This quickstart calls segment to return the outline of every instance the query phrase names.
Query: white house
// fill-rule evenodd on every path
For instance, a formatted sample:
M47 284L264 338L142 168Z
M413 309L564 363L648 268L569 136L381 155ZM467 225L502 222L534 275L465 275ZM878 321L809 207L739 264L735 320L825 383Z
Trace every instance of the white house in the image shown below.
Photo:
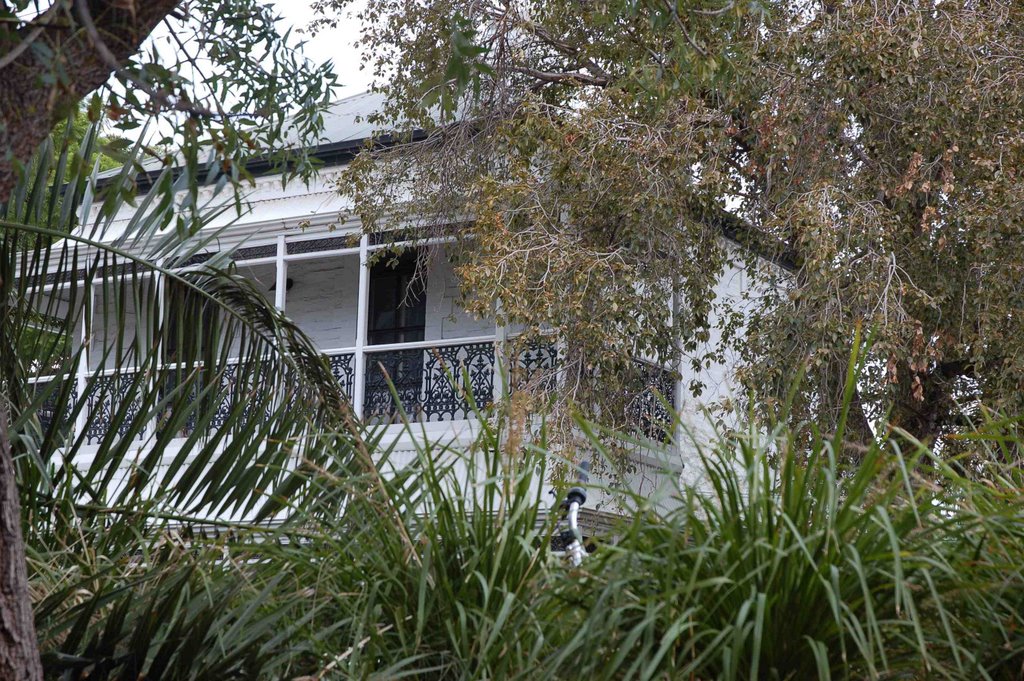
M382 368L393 381L405 411L423 425L416 434L457 444L473 438L475 418L465 394L451 383L452 374L468 373L474 401L485 406L506 390L499 362L506 338L516 330L498 327L493 320L474 318L461 307L459 284L443 245L415 295L408 295L413 262L403 259L396 268L373 262L372 254L389 245L364 233L335 187L340 169L361 149L373 130L362 120L381 103L376 95L362 94L339 101L325 118L324 143L315 150L325 166L310 184L293 181L282 187L280 175L262 174L246 195L247 209L241 217L225 213L206 228L217 235L205 251L191 259L194 264L218 251L231 251L238 270L251 279L263 294L306 332L329 359L331 369L359 418L380 423L391 419L396 408ZM694 378L688 367L650 367L649 393L637 396L641 418L663 420L658 392L682 415L683 425L700 439L710 427L703 412L704 405L730 395L729 364L706 367L698 378L708 387L701 402L686 398L683 388ZM641 490L654 489L662 475L685 475L689 437L637 454L639 465L631 485ZM96 369L113 368L105 354L103 323L88 324L81 339L89 348L78 368L76 391ZM557 338L549 345L532 346L507 359L509 370L534 374L556 369ZM89 398L88 411L110 414L134 398L129 374L109 378L124 388ZM728 270L719 283L719 295L740 301L749 280L742 270ZM126 208L101 237L112 240L127 229L135 209ZM86 435L88 445L95 447L109 434L110 423L101 419ZM391 428L399 450L413 448L408 431L397 425ZM151 428L137 435L140 449L148 445ZM60 281L47 283L60 297ZM202 189L200 198L213 196L213 188ZM129 305L127 326L136 324ZM103 317L102 310L95 310L94 319ZM53 377L38 378L41 386ZM190 436L186 426L178 436Z

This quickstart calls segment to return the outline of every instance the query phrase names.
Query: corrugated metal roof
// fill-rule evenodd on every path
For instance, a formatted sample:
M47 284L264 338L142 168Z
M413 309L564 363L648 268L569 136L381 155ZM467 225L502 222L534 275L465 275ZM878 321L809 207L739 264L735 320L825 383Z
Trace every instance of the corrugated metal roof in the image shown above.
M363 140L372 135L376 130L366 119L380 109L384 101L384 95L377 93L365 92L335 101L324 115L324 129L321 137L322 143L334 143Z

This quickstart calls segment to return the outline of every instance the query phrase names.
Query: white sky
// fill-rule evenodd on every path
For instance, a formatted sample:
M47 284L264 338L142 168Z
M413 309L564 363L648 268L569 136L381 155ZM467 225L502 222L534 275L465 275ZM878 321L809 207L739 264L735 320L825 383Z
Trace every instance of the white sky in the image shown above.
M360 70L360 54L353 44L359 34L359 24L354 15L364 5L366 0L358 0L354 5L354 9L346 10L347 16L343 16L336 29L325 29L314 37L294 31L295 37L307 42L303 52L308 59L320 64L332 59L341 85L335 93L335 98L342 98L364 91L368 88L371 78L369 70ZM310 5L310 0L271 0L268 4L272 5L283 18L282 31L288 23L296 29L305 28L315 16Z

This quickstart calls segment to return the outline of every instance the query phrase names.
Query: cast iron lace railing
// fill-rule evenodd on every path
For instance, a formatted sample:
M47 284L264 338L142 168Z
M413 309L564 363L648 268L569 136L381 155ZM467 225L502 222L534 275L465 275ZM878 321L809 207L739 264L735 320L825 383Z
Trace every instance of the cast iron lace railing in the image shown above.
M74 406L78 399L78 388L77 381L74 376L63 379L54 379L36 382L33 387L37 396L49 390L36 413L43 433L48 433L56 421L59 437L66 437L71 434L74 424L72 416ZM61 391L67 388L70 392L70 399L66 400L62 413L58 414L58 406L61 402ZM68 382L69 386L59 385Z
M239 423L250 424L254 419L265 422L271 418L271 405L266 405L262 414L256 413L254 404L259 404L258 400L250 399L250 396L273 389L268 380L268 369L264 366L255 374L246 376L246 383L239 378L237 364L231 364L220 374L218 390L218 406L210 424L210 430L219 430L232 420L232 414L240 414Z
M354 395L355 375L355 352L329 353L328 358L331 371L335 378L339 383L343 394L351 401Z
M400 349L367 353L364 402L364 418L376 420L391 420L397 413L399 404L410 419L428 421L462 420L473 417L473 402L479 409L488 405L493 401L494 381L494 346L490 341L412 349ZM399 402L392 393L392 384Z
M439 342L429 347L366 349L363 401L363 417L370 421L395 421L399 405L411 420L440 421L475 419L474 405L480 409L493 403L495 385L495 345L490 340L464 343ZM187 370L170 366L158 372L161 402L183 401L194 404L201 396L216 403L215 413L209 418L207 431L214 432L237 420L231 416L240 415L239 423L269 418L270 405L263 404L268 413L256 414L252 405L262 403L253 396L273 390L264 374L248 375L241 386L236 365L230 364L215 375L217 384L213 389L203 381L202 368ZM675 373L648 361L634 360L638 371L626 387L627 414L637 431L655 440L668 441L675 411ZM140 416L142 380L135 370L93 378L85 405L91 415L85 436L88 444L101 443L117 420L117 434L125 437ZM510 390L528 389L558 390L559 357L554 343L539 343L515 352ZM356 354L350 350L328 353L329 366L344 395L353 400L356 381ZM202 407L198 405L189 415L171 425L159 414L151 425L159 435L168 427L176 428L172 437L189 437L195 430ZM61 388L53 388L37 413L45 433L54 423ZM71 407L60 418L62 434L72 433ZM72 406L78 399L77 383L71 377L71 401ZM36 383L37 393L46 389L56 378ZM136 438L143 438L143 428L137 428Z
M549 392L557 388L558 358L557 345L552 342L530 342L516 354L516 360L512 369L510 392L526 389Z
M204 376L205 369L198 366L191 369L179 368L170 368L162 379L160 399L167 403L166 414L162 415L157 424L158 432L167 427L175 427L174 437L188 437L197 429L199 413L205 411L205 405L196 404L200 399L213 401L216 407L206 429L209 433L220 430L230 423L240 423L247 424L253 419L266 421L270 418L271 405L265 405L263 415L256 412L259 400L253 399L256 394L263 394L271 390L267 377L266 369L262 368L257 374L247 376L244 384L238 376L238 365L231 363L221 372L213 374L216 378L216 387L211 387L204 381L213 380L208 375ZM169 424L165 418L171 411L171 402L180 400L195 407L186 415L183 423ZM177 391L185 391L184 395L173 393ZM240 419L234 419L232 415L240 415Z
M86 399L86 408L90 416L89 425L85 433L87 444L97 444L103 441L116 421L116 433L122 437L128 434L137 420L141 408L139 376L136 371L129 370L113 374L100 376L93 378ZM138 428L134 439L143 439L143 428Z
M628 414L638 430L651 439L666 442L671 436L677 406L675 402L675 373L646 360L634 359L634 364L638 370L635 386L630 390L631 394L628 406Z

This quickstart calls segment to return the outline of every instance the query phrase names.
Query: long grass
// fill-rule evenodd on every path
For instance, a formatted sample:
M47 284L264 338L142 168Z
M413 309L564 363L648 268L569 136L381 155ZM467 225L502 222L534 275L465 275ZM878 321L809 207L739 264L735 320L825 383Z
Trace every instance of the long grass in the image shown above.
M1020 679L1024 662L1024 518L1020 470L1003 462L997 445L1012 436L1013 422L990 423L968 459L948 461L897 433L881 439L862 453L856 465L839 463L832 439L811 438L783 428L726 434L700 447L691 465L703 468L704 485L654 500L610 490L628 513L581 569L571 570L550 552L545 475L556 455L528 439L509 438L499 417L467 451L424 442L412 461L399 467L377 433L366 433L363 446L373 465L353 468L350 436L339 437L336 459L323 456L289 500L287 522L273 530L238 525L205 534L161 527L145 531L121 512L118 524L75 521L90 532L71 546L32 546L37 618L48 667L55 678L166 679L244 678L587 679ZM30 541L57 534L30 533Z
M437 465L440 453L426 447L413 472L392 488L392 502L402 509L398 527L375 518L358 533L346 532L335 553L347 567L326 576L357 575L355 583L344 578L330 590L348 594L338 606L349 626L339 642L334 671L347 678L393 677L404 671L417 678L757 679L902 678L1020 678L1024 661L1024 520L1019 471L975 454L969 478L958 466L897 435L874 444L854 467L839 466L830 441L820 439L798 452L789 444L803 439L781 429L771 434L727 435L699 453L708 488L676 490L676 507L665 512L644 498L623 499L623 505L641 509L614 530L617 540L606 544L578 571L546 558L544 533L537 534L536 487L529 484L550 454L525 449L511 459L489 433L469 460L443 452L471 469L483 465L489 475L459 486L457 468Z

